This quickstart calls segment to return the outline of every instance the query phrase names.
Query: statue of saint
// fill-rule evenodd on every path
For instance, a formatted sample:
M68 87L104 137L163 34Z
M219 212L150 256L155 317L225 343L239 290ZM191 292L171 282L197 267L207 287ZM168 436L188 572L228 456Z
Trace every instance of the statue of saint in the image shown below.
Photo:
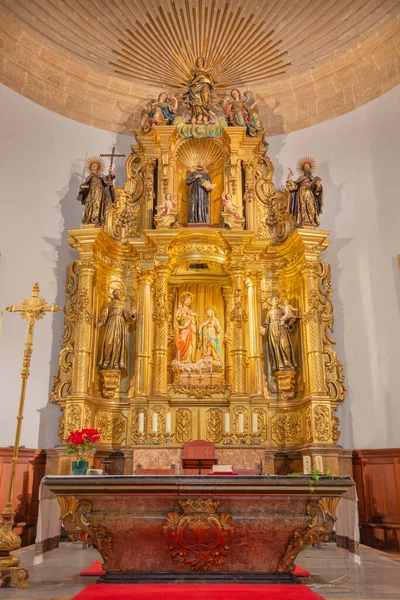
M100 365L102 369L122 370L126 368L127 364L126 355L126 324L130 324L134 322L135 318L135 311L130 312L126 309L123 301L121 301L121 293L119 289L114 289L112 293L112 299L105 308L96 326L98 329L106 324L106 329L104 338Z
M200 326L199 331L199 346L201 354L201 358L210 358L214 361L221 362L222 356L220 336L221 332L221 327L219 322L215 315L216 311L213 306L208 306L206 310L206 318Z
M114 202L115 198L114 182L115 176L111 168L108 175L104 177L104 164L102 160L96 156L87 160L86 165L86 169L89 174L84 183L80 185L78 199L85 207L82 224L92 224L100 227L104 225L105 221L106 211L109 205Z
M208 120L212 114L211 107L211 92L214 86L214 81L212 76L205 68L205 62L203 57L198 57L196 61L195 66L191 71L191 77L188 83L188 90L183 96L184 103L189 109L192 121L194 119L198 122L203 122L204 117Z
M319 216L322 212L323 198L323 190L320 177L312 175L316 168L315 160L310 157L305 157L298 161L297 166L300 177L294 181L291 178L293 173L290 168L287 180L286 188L290 193L290 197L288 211L293 215L295 226L299 228L305 226L319 227Z
M144 110L142 111L140 129L145 133L149 131L154 125L163 124L171 125L178 109L178 102L175 97L169 98L167 92L163 92L159 94L157 101L153 100L147 103L142 104Z
M224 98L223 107L227 115L228 124L232 126L241 126L246 127L247 133L251 137L264 130L263 129L258 113L258 107L259 99L250 99L246 93L242 96L240 90L234 89L230 92L230 97Z
M186 292L181 295L178 308L175 314L175 326L178 332L177 347L177 358L178 362L187 362L191 363L195 361L197 346L197 340L198 318L196 313L192 310L191 305L193 300L193 296L190 292Z
M265 322L261 330L262 335L267 335L267 340L273 371L294 371L296 366L296 362L289 332L293 327L294 323L298 321L297 317L293 316L296 309L291 308L290 302L286 301L284 309L279 306L279 298L276 296L272 298L272 305L267 314Z
M209 223L209 193L217 186L212 183L208 170L200 161L197 166L196 170L190 172L186 180L187 185L192 185L189 201L187 223Z

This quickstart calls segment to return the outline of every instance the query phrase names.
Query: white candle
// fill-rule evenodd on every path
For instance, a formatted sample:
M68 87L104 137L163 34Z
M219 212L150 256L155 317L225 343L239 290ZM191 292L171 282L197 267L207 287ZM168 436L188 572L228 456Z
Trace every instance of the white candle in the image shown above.
M140 412L138 416L138 433L141 434L144 432L144 413Z
M257 414L253 412L252 417L252 430L253 434L257 434L258 432L258 416Z
M310 474L311 472L311 457L309 456L303 456L303 473L306 474Z
M171 414L172 413L168 412L166 414L166 423L165 427L166 429L166 433L171 433Z
M228 413L227 412L224 416L224 425L225 433L229 433L230 431L230 414Z
M244 415L243 413L239 413L238 420L238 432L241 434L245 433L244 432Z
M158 427L158 415L155 411L152 416L152 431L155 433L157 433Z
M322 456L318 455L314 457L314 467L321 472L323 472L324 471L323 466L323 460Z

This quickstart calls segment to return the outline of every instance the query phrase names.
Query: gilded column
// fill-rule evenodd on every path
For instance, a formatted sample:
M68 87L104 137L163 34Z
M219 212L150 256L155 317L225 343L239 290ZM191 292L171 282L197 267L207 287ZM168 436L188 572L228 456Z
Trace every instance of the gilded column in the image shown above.
M231 312L231 320L233 323L233 341L231 353L232 359L232 392L231 397L241 397L246 396L246 380L245 375L246 359L245 340L244 335L245 323L248 318L244 308L244 286L243 265L239 264L231 266L233 295L233 308Z
M327 390L325 371L323 336L322 307L320 296L320 279L319 275L320 267L319 254L328 244L325 240L328 232L314 230L310 232L298 229L298 232L305 244L305 255L301 275L303 283L303 308L302 329L306 362L306 393L311 396L326 396Z
M89 392L89 384L91 377L90 368L91 364L93 329L94 325L93 306L93 301L94 279L96 271L93 262L93 245L88 243L79 245L78 250L80 251L79 270L76 322L72 384L72 395L76 398L85 398Z
M168 307L168 267L161 263L156 269L155 292L155 305L153 315L153 319L155 322L154 333L153 356L152 387L152 397L157 396L157 397L168 398L167 389L167 370L168 348L169 324L171 316Z
M225 348L225 377L226 381L230 386L232 383L232 355L231 357L232 349L232 332L233 324L231 320L231 315L233 308L233 294L231 286L223 286L222 291L223 297L225 305L225 334L224 338Z
M149 394L149 364L151 356L152 310L152 296L151 289L154 278L154 274L152 270L143 270L139 276L140 287L139 292L139 299L137 329L136 353L135 362L135 396L141 398L146 398Z
M248 273L246 279L246 283L248 294L248 310L249 314L248 325L249 353L249 381L250 387L249 389L251 398L256 399L264 399L263 355L262 352L262 341L260 333L261 319L260 321L261 310L260 287L260 273Z

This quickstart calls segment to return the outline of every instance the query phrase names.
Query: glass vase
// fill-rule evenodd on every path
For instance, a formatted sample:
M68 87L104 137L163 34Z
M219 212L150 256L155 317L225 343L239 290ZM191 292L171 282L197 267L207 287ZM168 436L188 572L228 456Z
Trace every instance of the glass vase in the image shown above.
M72 461L72 474L75 475L86 475L88 469L89 463L88 461L82 460L80 462L76 461Z

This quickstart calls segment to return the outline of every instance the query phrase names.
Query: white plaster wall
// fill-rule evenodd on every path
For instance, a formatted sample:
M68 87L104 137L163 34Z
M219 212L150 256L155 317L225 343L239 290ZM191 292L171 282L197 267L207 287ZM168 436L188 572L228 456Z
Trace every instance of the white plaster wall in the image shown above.
M5 306L19 303L31 293L32 285L38 280L42 295L48 302L63 306L64 296L65 267L76 254L65 241L67 229L79 227L82 209L76 198L84 170L84 161L89 156L101 153L109 153L115 144L118 153L128 154L132 137L114 134L84 125L54 113L26 99L0 84L0 262L0 312L4 310L0 340L0 446L13 445L20 390L20 374L26 330L26 324L19 315L5 312ZM63 327L63 313L49 314L36 324L30 377L28 382L21 443L27 447L51 447L57 444L56 430L59 413L58 407L48 403L49 391L55 374ZM123 167L116 168L117 183L123 181Z
M284 185L288 166L294 167L298 158L307 153L315 157L325 190L325 206L320 227L332 230L332 243L325 256L332 266L337 346L338 354L345 366L346 383L349 393L340 415L342 420L342 444L346 447L371 448L399 446L400 405L398 397L400 386L399 344L400 340L400 272L396 257L400 251L398 186L400 123L400 87L349 114L305 130L269 139L269 153L275 165L276 185ZM16 94L4 86L0 86L0 172L1 176L0 217L0 311L8 304L18 303L30 293L33 283L39 280L42 294L48 302L64 305L65 266L75 256L65 241L66 230L80 225L81 208L76 201L77 190L82 177L85 157L109 151L115 143L118 153L128 153L132 138L95 129L57 115ZM31 373L28 385L22 444L32 447L49 447L56 444L58 408L48 403L49 390L56 368L63 323L62 313L45 317L36 327ZM26 326L17 314L4 313L0 338L0 446L12 445L19 395L21 362ZM120 166L116 171L118 183L122 181L123 170Z
M295 167L297 159L304 155L312 155L318 162L318 172L324 184L324 210L321 220L321 229L331 230L331 245L325 253L325 258L332 266L333 299L335 314L335 335L339 357L343 363L348 396L340 412L342 437L340 441L345 447L368 448L400 447L400 272L397 256L400 252L400 202L398 181L400 176L400 86L345 116L288 135L271 138L269 154L275 166L276 185L284 185L288 166Z

